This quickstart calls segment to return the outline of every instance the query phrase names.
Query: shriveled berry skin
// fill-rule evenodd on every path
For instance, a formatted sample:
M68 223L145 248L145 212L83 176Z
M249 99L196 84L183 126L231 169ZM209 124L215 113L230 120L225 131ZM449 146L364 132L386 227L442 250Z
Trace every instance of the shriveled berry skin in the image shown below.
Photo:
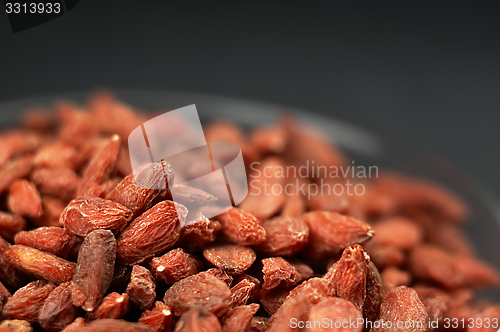
M105 197L126 207L132 211L132 219L142 214L153 205L156 198L166 196L173 184L175 175L172 166L167 163L154 163L141 166L139 169L135 170L133 174L128 175ZM155 189L157 188L166 188L164 189Z
M179 316L194 306L211 312L220 317L226 313L229 307L229 301L231 294L229 287L224 282L212 275L207 273L200 273L181 280L172 285L165 293L164 300L165 304L169 306L176 315Z
M17 215L0 211L0 236L5 239L9 241L13 240L15 235L21 231L25 230L27 225L25 219Z
M172 330L174 323L173 314L170 309L167 305L160 301L156 301L151 309L144 312L139 319L138 322L149 326L156 332L168 332Z
M67 259L70 255L72 250L76 244L75 237L70 236L64 228L56 227L41 227L28 231L22 231L16 234L13 243L32 247L42 251L48 252Z
M264 274L264 282L261 287L265 290L269 290L280 286L283 287L290 287L294 285L300 281L300 273L289 263L281 257L270 257L262 260L263 269L262 270Z
M289 217L278 217L262 222L262 226L265 230L266 234L266 240L254 247L256 250L265 254L275 256L292 256L299 251L302 250L307 243L309 236L309 229L306 223L300 219Z
M330 280L323 278L310 278L299 285L290 291L288 298L303 296L305 296L310 303L315 304L325 297L332 297L336 296L335 288L335 284Z
M9 300L4 307L3 312L4 315L11 319L19 319L28 321L32 323L38 322L39 317L39 313L42 308L45 301L50 294L56 287L53 285L41 280L38 280L30 283L16 291Z
M189 220L190 212L188 215L187 224L182 228L179 241L179 245L183 248L192 253L196 252L203 248L210 243L215 241L216 237L222 226L218 220L211 220L202 215L201 212L196 217L196 221Z
M259 285L247 279L243 279L231 288L230 308L239 307L237 306L246 305L252 294L259 289Z
M112 232L108 230L95 230L86 237L80 249L78 256L76 272L74 278L73 301L76 306L80 306L87 311L93 311L98 305L111 284L113 278L117 247L115 239Z
M352 245L345 249L341 257L329 270L325 276L326 279L331 279L334 285L336 296L346 299L354 303L357 308L361 311L363 307L366 297L367 271L368 257L360 245Z
M134 265L140 263L149 258L166 250L176 243L179 237L181 226L185 221L187 210L183 205L169 201L164 201L159 203L135 219L122 231L117 240L118 249L117 256L119 262L125 265Z
M138 265L134 265L132 269L131 280L126 290L131 302L138 308L142 310L146 310L149 309L155 300L156 296L155 289L156 289L156 285L153 280L153 278L150 271L144 267Z
M256 258L256 255L253 249L245 246L232 244L219 244L206 247L203 251L203 256L211 263L217 267L225 271L229 274L240 274L247 270L254 262Z
M367 261L366 288L366 297L363 306L363 314L364 318L370 321L374 322L379 318L380 312L380 306L383 300L384 296L384 289L382 283L382 279L380 274L374 263L371 261Z
M121 149L121 140L119 136L115 134L93 155L83 172L83 182L92 182L97 184L101 184L109 178L111 172L115 169Z
M303 294L300 294L296 296L288 297L283 304L272 316L269 322L269 327L268 332L292 331L296 330L291 323L292 319L296 319L298 321L304 321L307 319L309 310L311 306L310 300Z
M181 248L176 248L159 257L152 258L149 265L152 273L154 277L157 281L161 281L170 284L189 276L198 273L201 267L201 263L198 258L186 252Z
M222 330L225 332L246 332L250 325L252 318L259 309L260 305L255 303L247 305L243 305L232 309L226 314L222 320Z
M325 317L328 321L328 328L326 328L312 324L304 330L309 332L324 331L326 330L330 331L363 332L364 324L360 323L363 317L360 311L350 301L336 297L332 297L330 298L324 298L310 308L309 312L308 321L311 322L319 321L324 323ZM342 322L357 322L354 324L349 324L342 326Z
M67 168L36 168L31 175L31 180L36 184L38 189L42 195L49 195L58 198L67 202L76 197L78 186L80 185L81 179L77 173L71 169Z
M33 183L23 179L14 182L10 188L9 193L7 199L7 204L10 211L21 216L33 218L40 216L42 213L42 203L40 194L37 188Z
M264 242L266 238L266 234L264 229L260 224L259 220L249 213L243 210L236 208L232 208L216 217L222 223L222 232L230 238L234 242L241 245L255 245Z
M83 197L72 200L64 210L61 216L61 220L67 230L71 233L82 237L86 236L91 232L98 229L110 230L115 234L119 233L128 223L132 212L124 206L115 202L97 197Z
M216 316L213 313L201 310L195 307L189 310L182 315L178 321L173 332L222 332L222 328L220 323Z
M120 294L113 292L105 296L97 308L93 311L87 314L87 319L91 320L102 319L119 319L129 312L129 297L126 293Z
M391 322L393 326L395 326L391 328L386 325L378 329L371 329L378 332L383 331L394 331L394 328L399 322L403 324L407 322L410 327L404 327L396 329L399 331L423 332L427 330L428 322L428 314L426 308L420 300L416 292L411 288L404 286L400 286L389 292L385 297L380 308L380 320L386 322Z
M72 295L72 282L68 282L60 285L51 292L45 301L39 313L39 324L45 329L51 331L58 331L64 328L72 322L73 322L77 315L77 307L73 306Z
M63 259L52 254L41 251L36 249L21 245L13 245L3 251L8 261L15 267L23 272L54 283L58 284L69 281L72 279L76 269L76 264Z
M368 224L360 220L334 212L314 211L303 215L302 220L306 222L309 227L309 240L307 248L308 252L314 256L321 256L335 254L341 251L351 244L362 243L366 241L372 237L373 231Z

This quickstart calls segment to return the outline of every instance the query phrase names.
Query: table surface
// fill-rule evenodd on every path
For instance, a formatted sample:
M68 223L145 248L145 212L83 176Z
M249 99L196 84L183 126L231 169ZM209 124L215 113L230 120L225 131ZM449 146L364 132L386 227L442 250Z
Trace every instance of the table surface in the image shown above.
M10 29L6 14L0 13L0 102L27 96L86 90L99 86L126 89L158 89L188 91L247 98L301 107L410 140L433 150L446 158L500 196L500 155L497 151L500 135L498 125L500 118L500 28L498 3L473 4L419 2L411 4L399 2L381 4L370 2L298 5L285 2L236 4L155 2L111 1L104 2L82 1L71 11L59 18L40 26L13 34Z

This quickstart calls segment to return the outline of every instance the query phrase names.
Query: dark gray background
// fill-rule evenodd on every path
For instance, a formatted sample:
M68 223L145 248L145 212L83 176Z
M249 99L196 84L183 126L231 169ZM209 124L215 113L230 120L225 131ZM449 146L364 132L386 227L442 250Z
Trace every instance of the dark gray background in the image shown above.
M411 140L435 151L500 195L500 156L498 152L500 109L500 31L498 2L473 3L442 2L437 6L431 2L349 2L297 4L285 2L234 4L208 1L201 3L177 3L169 1L81 1L74 9L60 18L29 30L12 34L5 13L0 13L0 102L27 96L87 90L99 85L115 88L165 89L219 94L268 101L306 108Z

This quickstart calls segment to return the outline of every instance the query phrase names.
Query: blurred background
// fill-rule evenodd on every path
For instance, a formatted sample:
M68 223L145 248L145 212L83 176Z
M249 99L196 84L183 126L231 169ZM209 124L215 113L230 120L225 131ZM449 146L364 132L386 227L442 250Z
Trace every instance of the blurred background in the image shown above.
M300 107L409 140L435 151L500 196L500 156L498 152L500 112L500 3L416 2L341 2L299 4L279 1L230 4L211 2L192 3L168 1L81 1L72 11L50 22L18 33L12 33L6 14L0 12L0 102L31 96L88 90L97 86L125 89L145 89L187 91L246 98Z

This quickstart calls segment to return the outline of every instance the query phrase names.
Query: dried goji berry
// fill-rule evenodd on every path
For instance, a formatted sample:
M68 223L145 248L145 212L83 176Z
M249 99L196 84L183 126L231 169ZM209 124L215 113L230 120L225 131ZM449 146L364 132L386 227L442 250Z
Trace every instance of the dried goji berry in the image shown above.
M146 310L150 308L154 302L156 297L155 288L156 290L156 285L153 280L151 273L148 269L138 265L134 265L132 269L131 280L127 287L126 291L129 296L131 302L138 308L142 310Z
M187 213L187 209L183 206L177 203L170 201L164 201L159 203L135 219L122 231L117 240L118 249L117 253L118 261L123 264L128 265L134 265L168 249L178 240L180 233L180 225L184 223Z
M76 272L74 278L73 301L76 306L80 306L87 311L92 311L97 307L112 282L117 248L116 241L111 231L105 230L95 230L86 237L79 251Z
M96 197L84 197L72 200L62 213L61 218L65 228L71 233L80 236L86 236L95 230L100 229L109 230L116 234L120 232L128 223L130 219L131 213L129 209L122 205L109 200Z
M186 252L180 248L176 248L159 257L153 257L149 265L151 270L156 280L160 280L168 284L171 284L186 277L198 273L201 267L201 263L198 258Z
M206 247L203 251L203 256L212 264L230 274L240 274L248 269L254 262L256 258L256 254L251 248L244 246L232 244L219 244Z

